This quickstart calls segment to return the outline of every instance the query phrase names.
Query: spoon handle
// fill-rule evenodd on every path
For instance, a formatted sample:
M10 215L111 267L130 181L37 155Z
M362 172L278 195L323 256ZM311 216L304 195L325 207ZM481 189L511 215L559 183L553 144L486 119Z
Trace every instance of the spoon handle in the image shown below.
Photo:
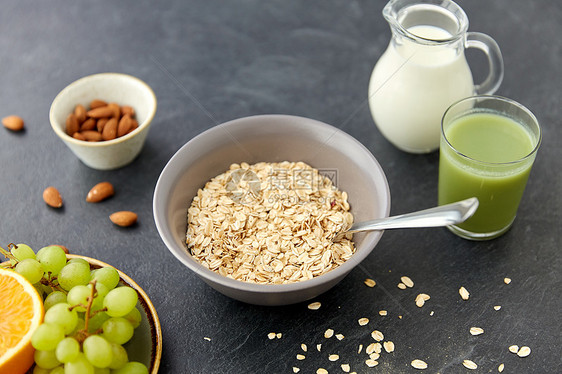
M463 222L474 214L478 206L478 199L475 197L453 203L424 210L396 216L356 223L345 233L351 233L365 231L390 229L399 228L412 228L433 227L446 226Z

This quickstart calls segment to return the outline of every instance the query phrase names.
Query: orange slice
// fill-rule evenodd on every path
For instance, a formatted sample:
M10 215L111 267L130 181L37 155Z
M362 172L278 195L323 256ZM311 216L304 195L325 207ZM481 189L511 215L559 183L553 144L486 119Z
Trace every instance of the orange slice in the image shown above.
M42 298L32 284L19 274L14 271L0 268L0 373L23 374L32 366L34 359L34 350L31 344L31 336L43 320L44 310Z

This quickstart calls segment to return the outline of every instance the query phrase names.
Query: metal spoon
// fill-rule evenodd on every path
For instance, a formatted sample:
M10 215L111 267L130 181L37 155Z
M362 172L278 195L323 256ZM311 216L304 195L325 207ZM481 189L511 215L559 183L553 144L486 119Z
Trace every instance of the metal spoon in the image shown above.
M456 224L463 222L472 216L478 207L478 198L475 197L445 205L419 211L385 218L355 223L347 230L340 232L334 237L333 241L339 241L345 234L366 231L391 229L400 228L411 228L434 227L446 226Z

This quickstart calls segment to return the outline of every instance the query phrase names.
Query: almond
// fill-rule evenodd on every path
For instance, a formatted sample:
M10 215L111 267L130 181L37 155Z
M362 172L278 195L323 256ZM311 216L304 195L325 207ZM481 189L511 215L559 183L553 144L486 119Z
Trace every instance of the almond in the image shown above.
M130 226L137 222L138 217L136 213L129 211L119 211L114 213L109 216L110 220L115 224L119 226L126 227Z
M108 118L101 118L97 120L96 127L98 131L98 132L102 133L104 127L108 120Z
M108 105L107 104L105 101L97 99L95 99L90 102L90 107L91 109L95 109L100 107L104 107Z
M87 112L87 116L93 118L98 118L109 117L113 116L115 110L108 105L103 107L98 107L94 109L92 109Z
M79 123L83 123L86 119L86 110L84 106L80 104L78 104L75 108L74 113L76 116L79 122Z
M111 183L107 182L101 182L92 187L88 193L86 199L87 202L96 203L108 198L114 195L114 189Z
M86 138L79 132L77 132L73 134L72 137L78 140L86 141Z
M118 124L117 120L114 116L113 118L109 119L103 128L102 135L102 139L105 140L111 140L116 138L117 132L117 128Z
M118 104L111 102L106 106L112 110L112 117L116 118L118 121L121 114L121 110L119 105Z
M67 116L66 123L66 133L71 136L75 133L79 131L80 127L78 120L75 114L73 113L72 113Z
M125 114L121 119L119 122L117 132L117 137L120 137L128 133L131 127L131 118L129 114Z
M16 115L12 115L2 118L2 124L8 129L14 131L21 131L24 127L24 122L22 118Z
M134 117L135 113L134 109L130 106L122 106L121 109L122 114L124 115L128 114L130 117Z
M80 133L84 138L84 140L89 141L99 141L103 140L102 137L102 136L99 132L95 131L84 131Z
M47 205L48 205L54 208L58 208L62 207L63 203L61 196L59 192L55 187L51 186L48 186L43 192L43 199Z
M128 132L126 133L129 133L133 131L137 128L138 128L138 121L136 119L132 118L131 119L131 126Z
M92 118L87 118L80 126L80 131L87 131L94 130L96 127L96 120Z

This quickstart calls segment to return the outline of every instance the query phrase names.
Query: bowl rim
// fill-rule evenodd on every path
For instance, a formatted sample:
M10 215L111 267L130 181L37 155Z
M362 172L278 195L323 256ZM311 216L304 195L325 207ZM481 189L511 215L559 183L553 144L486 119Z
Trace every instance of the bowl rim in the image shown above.
M136 290L140 295L142 300L150 312L150 316L154 322L154 326L150 325L152 344L156 343L154 351L153 353L151 349L151 367L148 368L150 374L157 374L161 362L162 354L162 330L159 318L155 308L152 302L146 293L133 279L123 272L115 267L100 260L82 255L72 254L67 254L67 259L78 258L83 259L92 265L100 267L110 267L116 269L119 274L122 281Z
M292 121L299 121L300 125L310 126L334 132L330 138L339 133L357 146L370 160L377 169L372 171L380 175L385 189L381 192L387 197L380 200L384 216L389 216L391 199L388 181L382 167L373 155L362 143L346 132L333 126L320 121L304 117L282 114L261 114L234 119L223 123L206 130L191 139L176 151L164 167L156 183L153 199L153 214L158 233L169 251L181 262L199 276L215 284L245 292L269 294L285 293L318 286L331 282L346 275L370 254L382 236L383 231L365 233L365 240L372 238L368 248L360 252L356 251L350 259L326 273L308 280L285 284L258 284L241 281L226 277L206 268L195 260L191 259L186 246L182 248L177 247L172 234L166 224L166 206L168 201L164 194L169 191L164 191L172 188L173 184L182 175L176 175L174 179L166 175L178 165L182 165L180 158L183 153L187 152L191 145L206 137L213 136L217 132L225 131L229 133L228 127L243 125L250 120L264 120L266 124L268 119Z
M96 148L118 144L127 140L133 137L150 125L155 115L157 107L157 98L152 88L145 82L139 78L128 74L113 72L105 72L84 76L72 82L66 86L56 95L51 104L49 112L49 118L51 126L55 133L62 139L73 144L85 147ZM62 129L55 117L55 110L56 106L60 101L62 96L69 90L76 86L87 84L90 80L105 79L110 79L119 77L135 81L147 92L151 103L149 112L147 117L143 122L139 124L138 128L123 136L110 140L95 142L81 141L70 136Z

